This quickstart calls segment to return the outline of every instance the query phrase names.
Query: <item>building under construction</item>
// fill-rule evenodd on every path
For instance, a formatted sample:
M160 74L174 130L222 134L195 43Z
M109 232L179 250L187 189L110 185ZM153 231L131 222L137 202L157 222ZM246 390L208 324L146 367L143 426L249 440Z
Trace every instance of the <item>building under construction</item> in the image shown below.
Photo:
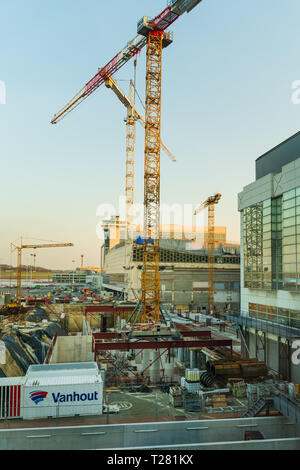
M201 311L208 309L208 229L200 229L193 227L171 226L171 228L161 227L160 250L160 260L161 301L171 310L177 309ZM141 233L138 226L133 235L135 241L129 242L124 238L125 234L124 225L115 219L105 225L105 241L101 250L101 257L103 264L103 273L104 283L108 290L117 294L122 298L130 300L135 300L141 296L141 277L143 258L143 247L136 242ZM239 245L226 242L226 227L215 227L215 266L214 298L216 311L223 312L227 309L239 309L240 255Z
M8 321L1 334L5 356L8 351L12 366L18 361L21 375L0 378L0 448L65 448L122 449L160 448L261 449L298 449L300 444L299 384L283 382L266 367L265 361L243 356L241 341L246 342L238 324L216 318L222 310L239 309L239 278L240 258L239 247L215 238L214 205L221 199L219 193L209 197L198 209L208 208L208 229L201 246L196 232L190 237L176 237L175 227L166 238L160 225L160 173L162 52L172 41L172 33L164 31L185 13L190 13L202 0L169 0L166 8L154 18L143 17L137 24L137 36L87 83L75 97L53 117L52 124L58 122L103 84L146 45L145 165L144 180L144 229L127 237L132 228L127 217L124 238L120 235L120 219L115 220L116 243L111 244L110 229L106 224L101 266L104 270L102 290L112 294L110 300L96 298L75 307L70 293L69 305L48 303L47 308L36 309L14 322L5 309ZM133 114L127 115L127 184L133 176L132 146ZM36 418L43 419L29 431L19 421ZM27 309L26 301L22 302L21 281L17 286L17 306ZM126 185L127 202L133 203L133 196ZM15 428L7 426L7 420L16 420ZM17 357L12 341L20 346ZM21 265L21 247L16 247ZM26 364L22 359L22 350L28 358ZM228 418L228 425L219 422L224 418ZM246 446L243 441L258 440ZM187 232L183 226L179 232Z

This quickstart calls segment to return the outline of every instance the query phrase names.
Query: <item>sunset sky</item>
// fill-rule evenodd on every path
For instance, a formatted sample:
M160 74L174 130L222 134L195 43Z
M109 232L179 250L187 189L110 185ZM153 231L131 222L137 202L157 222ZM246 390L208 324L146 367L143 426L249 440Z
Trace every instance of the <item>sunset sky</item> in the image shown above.
M80 255L84 254L87 265L99 266L101 242L95 230L99 221L96 211L106 203L118 208L118 201L125 191L125 109L110 90L103 86L56 126L50 124L51 118L85 85L87 81L136 35L136 24L143 15L154 17L166 7L166 0L139 0L106 2L98 0L0 0L1 12L0 42L1 46L0 77L6 88L6 104L0 104L1 199L0 263L16 263L16 255L10 256L9 244L21 236L74 243L74 248L38 250L37 265L52 268L67 269L80 264ZM292 103L292 83L300 78L300 0L253 0L249 2L234 0L204 0L191 13L185 14L172 25L174 43L164 51L162 95L162 138L176 157L177 163L171 162L165 154L161 154L161 204L191 205L195 208L209 196L221 192L222 199L216 209L216 225L227 227L228 239L239 240L239 214L237 210L237 194L255 178L255 158L300 130L300 106ZM144 131L137 123L135 190L138 204L143 201ZM137 90L143 103L145 98L145 48L138 57ZM118 85L127 92L133 73L132 60L115 75ZM30 264L30 251L23 258L23 264ZM137 108L143 113L142 105L137 97Z

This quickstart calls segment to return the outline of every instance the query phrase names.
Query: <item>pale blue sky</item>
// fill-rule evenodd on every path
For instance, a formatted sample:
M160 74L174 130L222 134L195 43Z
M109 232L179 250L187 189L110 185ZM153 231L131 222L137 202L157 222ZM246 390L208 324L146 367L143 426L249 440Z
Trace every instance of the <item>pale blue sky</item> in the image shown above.
M117 204L119 196L124 194L125 174L125 111L112 92L103 87L90 97L75 111L55 126L50 125L51 117L74 96L90 78L136 35L136 22L144 15L154 16L165 8L166 0L137 0L109 2L98 0L0 0L0 58L0 80L5 82L7 90L7 105L0 105L1 203L0 262L10 262L9 243L21 236L74 242L75 248L39 251L36 263L54 268L72 267L72 258L80 264L80 254L85 253L87 264L99 264L99 241L96 235L96 207L103 203ZM291 82L300 79L300 0L225 0L204 0L189 14L185 14L173 24L174 42L164 53L163 68L162 134L164 141L177 157L177 163L172 163L162 153L161 162L161 203L199 204L209 195L220 191L224 196L216 210L216 225L227 225L229 238L236 241L239 237L239 214L237 210L237 193L254 179L256 158L300 129L300 107L291 103ZM136 200L141 203L143 195L143 130L137 126L136 165ZM145 87L145 48L138 60L137 88L143 100ZM132 77L133 62L129 62L114 78L128 81ZM127 90L129 85L127 81L119 81L119 85Z

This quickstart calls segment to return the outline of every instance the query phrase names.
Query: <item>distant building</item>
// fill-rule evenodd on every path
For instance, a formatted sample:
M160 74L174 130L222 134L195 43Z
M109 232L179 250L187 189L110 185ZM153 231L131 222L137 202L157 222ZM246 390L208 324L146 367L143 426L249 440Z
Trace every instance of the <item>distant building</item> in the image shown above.
M206 247L207 230L199 228L176 226L172 225L171 230L171 239L169 226L161 226L160 241L160 263L161 299L167 307L185 306L185 308L202 309L207 307L208 299L208 251ZM130 301L141 297L141 290L142 246L135 243L127 243L120 236L116 238L116 234L121 233L122 224L118 221L116 230L114 223L112 227L106 226L109 236L109 243L102 248L102 260L105 284L113 285L117 289L125 293ZM215 309L223 311L227 308L239 308L240 282L240 249L238 244L231 244L226 242L226 227L216 227L216 234L217 238L215 253ZM142 227L136 226L134 233L134 241L142 234Z
M79 270L71 270L67 272L57 272L53 273L53 282L60 284L76 284L85 285L89 283L99 287L101 283L101 278L100 274L93 272L95 271L78 269Z

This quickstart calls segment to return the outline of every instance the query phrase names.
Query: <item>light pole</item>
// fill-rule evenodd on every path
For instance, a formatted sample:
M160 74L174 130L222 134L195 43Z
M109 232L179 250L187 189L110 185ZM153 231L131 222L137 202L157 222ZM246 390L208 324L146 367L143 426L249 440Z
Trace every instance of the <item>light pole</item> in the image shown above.
M31 283L33 279L33 267L31 262ZM35 257L35 254L32 254L29 256L34 257Z
M72 260L73 266L73 276L72 289L72 293L74 290L74 266L75 260Z

